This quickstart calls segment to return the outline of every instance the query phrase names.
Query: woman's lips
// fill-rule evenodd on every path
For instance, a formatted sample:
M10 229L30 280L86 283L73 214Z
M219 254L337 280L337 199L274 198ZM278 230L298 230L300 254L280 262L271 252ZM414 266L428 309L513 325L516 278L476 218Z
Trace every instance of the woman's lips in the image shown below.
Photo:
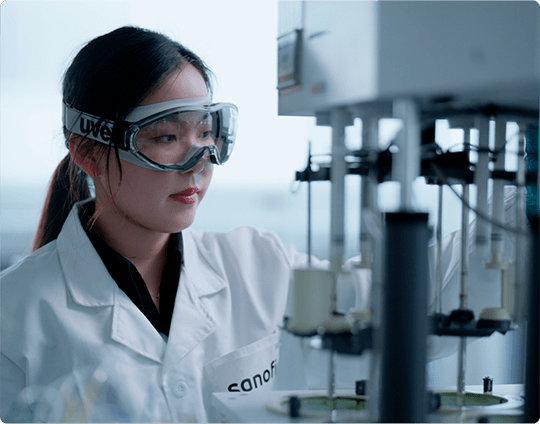
M195 203L195 195L198 191L198 189L193 187L184 190L180 192L170 195L171 198L175 201L185 204L191 204Z

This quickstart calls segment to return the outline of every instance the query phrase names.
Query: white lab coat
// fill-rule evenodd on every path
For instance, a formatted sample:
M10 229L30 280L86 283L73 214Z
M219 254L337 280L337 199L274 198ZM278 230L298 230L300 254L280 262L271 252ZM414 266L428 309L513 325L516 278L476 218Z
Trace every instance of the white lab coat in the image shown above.
M68 218L57 240L38 250L2 275L1 290L1 375L0 419L7 420L123 422L170 421L221 421L211 403L212 391L244 391L325 386L326 353L311 349L301 340L278 330L286 310L291 269L305 266L307 257L282 244L274 234L249 227L242 227L228 233L183 231L184 260L168 341L158 332L111 278L85 233L74 209ZM370 271L349 268L352 272L338 280L338 309L346 311L350 308L365 309L369 307ZM459 233L453 233L443 242L443 312L449 313L457 296L453 293L458 285ZM478 313L481 307L496 306L500 288L496 272L472 268L471 273L479 277L471 278L470 307ZM338 383L352 384L354 380L369 377L369 355L360 358L345 356L336 369ZM428 339L428 359L446 356L456 351L455 340L431 335ZM326 267L329 263L312 259L312 266Z
M219 421L220 417L211 405L211 392L224 390L245 391L270 389L275 379L279 353L279 329L286 309L291 269L305 262L307 258L282 245L274 234L249 227L242 227L228 233L183 231L184 259L168 340L158 332L112 279L82 228L76 206L67 219L58 239L38 250L2 275L1 290L1 420L138 422L155 421ZM367 281L364 277L364 288L358 291L366 293Z

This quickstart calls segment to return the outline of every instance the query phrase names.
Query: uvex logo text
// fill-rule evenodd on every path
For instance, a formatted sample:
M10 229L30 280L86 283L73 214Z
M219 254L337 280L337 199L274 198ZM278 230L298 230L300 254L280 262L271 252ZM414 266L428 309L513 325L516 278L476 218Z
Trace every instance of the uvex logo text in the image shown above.
M96 120L92 120L84 117L80 117L79 125L82 133L88 136L95 138L99 138L103 141L107 142L110 141L112 134L112 129L107 123Z
M252 377L243 379L240 383L233 383L228 386L228 392L248 392L259 387L273 379L275 374L277 360L273 360L270 365L269 369L264 370L261 374L256 374Z

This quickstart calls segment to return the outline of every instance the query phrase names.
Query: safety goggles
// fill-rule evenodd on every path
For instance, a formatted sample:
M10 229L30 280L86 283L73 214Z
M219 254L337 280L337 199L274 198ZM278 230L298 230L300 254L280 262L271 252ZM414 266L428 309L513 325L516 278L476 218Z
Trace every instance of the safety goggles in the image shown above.
M182 99L135 107L124 122L118 123L79 111L65 104L63 108L63 123L69 132L93 139L105 144L117 147L120 158L136 165L154 170L167 171L186 171L197 165L201 160L220 165L229 159L235 143L238 111L235 105L228 103L212 103L209 97ZM113 142L113 130L121 133Z

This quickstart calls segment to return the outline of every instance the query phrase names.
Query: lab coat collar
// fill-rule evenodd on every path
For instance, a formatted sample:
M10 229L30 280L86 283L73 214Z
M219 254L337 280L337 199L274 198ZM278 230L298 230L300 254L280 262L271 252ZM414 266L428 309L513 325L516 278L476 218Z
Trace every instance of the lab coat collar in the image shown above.
M204 306L202 301L197 295L194 289L195 282L193 280L194 276L188 273L183 269L182 274L175 301L175 305L163 365L163 374L175 367L177 363L189 353L214 331L216 323L212 316Z
M203 303L201 298L210 296L224 289L228 283L223 272L212 259L214 246L206 246L189 230L183 232L184 248L184 262L172 320L169 340L166 343L152 325L120 289L111 277L83 228L78 215L80 206L83 202L72 209L57 240L57 245L61 264L64 271L68 288L75 302L81 306L92 307L113 306L113 314L111 336L113 340L152 360L163 363L165 371L172 367L206 337L214 331L215 321Z
M214 258L215 254L200 241L196 243L195 238L201 235L190 230L183 230L184 254L184 267L182 272L190 275L193 282L193 288L199 297L203 297L211 295L220 291L228 285L224 271L218 267ZM214 248L217 246L210 246Z
M180 360L190 352L215 330L216 323L210 312L205 306L205 299L219 292L226 287L227 283L223 272L220 272L219 268L213 265L212 252L204 249L203 244L195 239L196 235L189 230L183 230L184 250L184 263L182 268L180 282L175 302L168 342L163 365L164 375L176 365Z
M137 308L111 277L81 225L78 214L79 203L71 211L57 240L58 251L62 268L64 272L66 283L75 303L87 307L100 307L113 306L110 338L141 355L161 364L165 353L166 343L160 335L146 318Z
M114 292L117 287L81 225L78 215L80 206L94 199L89 199L74 206L69 215L57 240L57 244L60 258L66 277L68 287L76 303L89 307L110 306L114 305ZM202 243L196 243L194 236L190 230L185 230L183 234L184 266L182 272L192 276L193 283L193 289L199 297L209 296L225 288L227 282L223 271L210 258L213 252L204 248Z
M112 306L114 302L114 289L116 284L111 277L83 228L78 217L79 204L76 204L69 214L57 239L58 253L68 288L75 302L80 305L90 307Z

